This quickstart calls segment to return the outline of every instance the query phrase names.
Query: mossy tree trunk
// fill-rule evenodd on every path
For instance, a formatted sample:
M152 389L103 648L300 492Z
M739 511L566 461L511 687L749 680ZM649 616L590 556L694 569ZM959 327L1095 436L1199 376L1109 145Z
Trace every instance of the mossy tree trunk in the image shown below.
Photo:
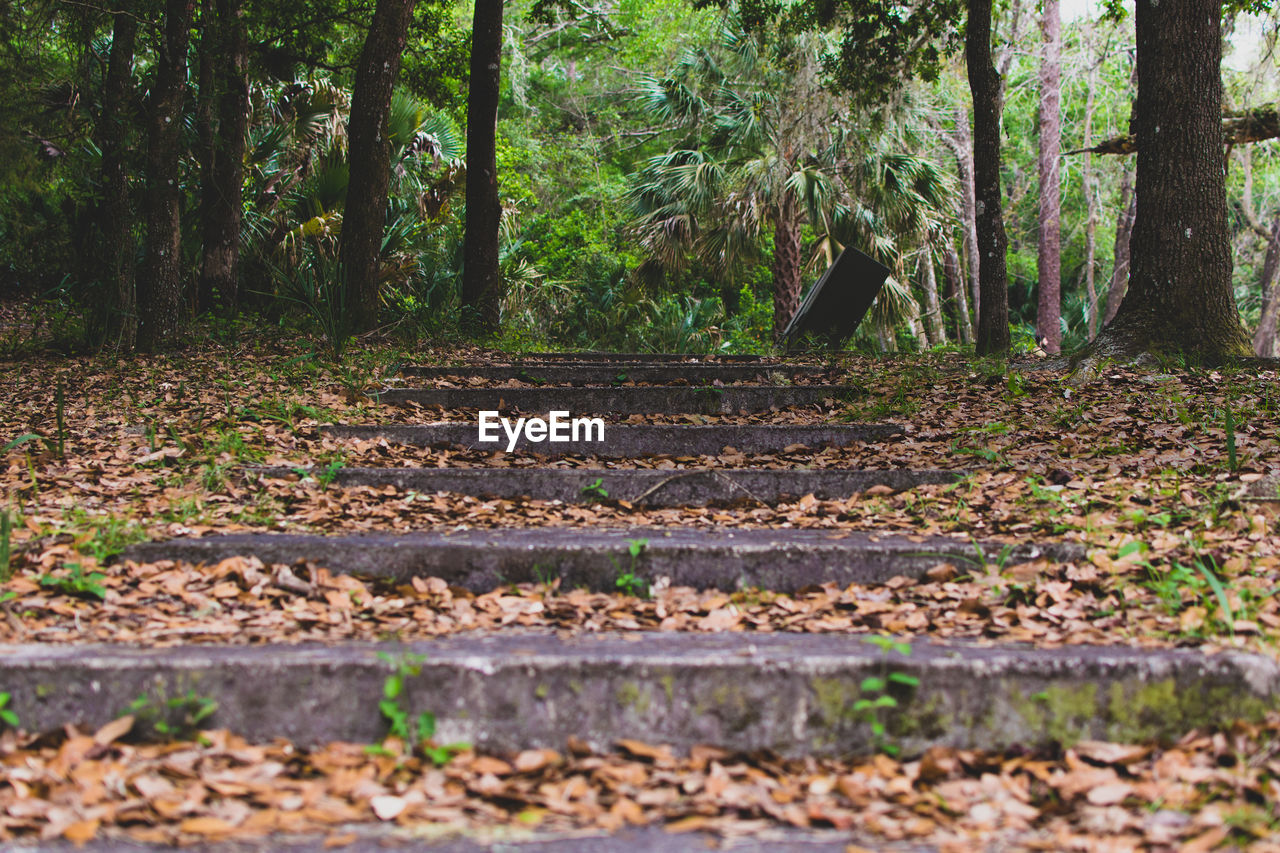
M503 287L499 263L499 235L501 215L496 158L496 128L500 88L503 0L476 0L473 21L467 120L467 144L466 215L462 301L465 325L477 332L494 333L499 328Z
M1180 0L1176 3L1138 0L1136 10L1138 91L1134 119L1137 156L1136 214L1130 245L1131 262L1128 290L1113 320L1082 354L1085 367L1101 358L1130 359L1146 352L1180 353L1202 362L1252 354L1249 340L1242 326L1232 291L1221 116L1221 0Z
M187 87L187 54L194 11L194 0L168 0L165 7L156 72L147 106L148 136L146 167L146 255L137 283L138 318L137 347L143 351L153 351L175 345L180 327L182 289L180 160L182 152L183 110Z
M100 263L104 294L95 306L91 324L91 342L94 347L111 346L126 350L133 346L136 327L135 284L134 280L135 248L128 181L125 168L129 120L126 112L132 75L138 20L129 3L122 3L113 16L112 43L104 85L102 109L98 133L98 144L101 151L103 197L99 212Z
M979 355L1006 356L1009 350L1008 303L1006 260L1007 238L1002 215L1000 132L1002 105L1002 82L992 60L991 43L992 0L970 0L966 37L966 55L968 75L974 106L973 138L977 236L980 259L979 269L981 298L978 310L978 326L976 334L976 350Z
M415 2L411 0L378 0L357 67L348 126L349 184L344 210L339 252L345 314L344 330L349 333L367 332L377 326L380 304L380 256L390 180L390 143L387 133L387 122L392 98Z

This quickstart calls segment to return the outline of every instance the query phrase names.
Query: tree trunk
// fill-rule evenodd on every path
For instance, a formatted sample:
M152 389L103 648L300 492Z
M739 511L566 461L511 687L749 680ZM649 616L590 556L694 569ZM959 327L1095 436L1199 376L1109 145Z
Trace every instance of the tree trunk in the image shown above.
M1271 231L1260 281L1261 291L1264 295L1264 302L1258 326L1253 338L1253 349L1256 356L1269 358L1276 357L1277 322L1280 317L1280 287L1276 287L1276 276L1280 268L1280 215L1276 216Z
M499 265L499 232L501 221L501 206L498 190L496 155L496 133L501 63L503 0L476 0L474 12L467 119L467 181L462 298L464 324L479 332L494 333L499 327L503 286Z
M217 117L213 146L210 180L205 184L203 255L199 290L206 300L202 307L210 307L209 299L216 295L227 314L234 316L238 308L239 292L240 242L244 161L249 118L248 50L243 0L216 0L218 37L218 62L215 78Z
M930 346L939 346L947 343L946 331L939 298L935 267L930 242L926 239L922 248L921 260L922 284L925 311L922 317Z
M1150 351L1179 352L1208 363L1253 352L1247 335L1242 327L1232 293L1231 265L1222 150L1220 61L1221 57L1221 0L1184 0L1178 3L1138 0L1136 12L1138 89L1133 125L1138 151L1135 221L1130 242L1131 268L1128 291L1112 321L1080 356L1081 371L1092 376L1100 359L1134 357Z
M980 257L980 297L976 349L979 355L1007 355L1009 350L1008 303L1006 264L1007 238L1003 222L1000 180L1001 156L1000 149L1001 79L992 62L991 45L992 0L970 0L966 39L966 54L969 80L974 106L974 169L978 250Z
M948 295L956 300L956 316L957 334L962 344L967 346L973 344L973 334L965 283L961 274L960 258L954 246L948 241L944 258L944 271L948 286Z
M145 206L147 242L145 260L138 279L138 348L144 351L153 351L175 344L179 328L182 291L180 160L182 149L182 114L186 91L187 55L195 0L167 0L155 76L148 104L147 184Z
M132 68L138 20L128 3L123 3L122 8L114 13L112 43L104 86L98 138L101 157L103 196L99 212L101 274L104 287L104 298L95 306L91 332L93 346L113 345L119 349L128 349L133 346L136 327L134 280L135 251L127 176L125 170L126 128L131 124L123 114L132 81Z
M1131 271L1128 291L1113 321L1086 352L1086 356L1127 357L1154 350L1180 352L1206 362L1253 352L1233 298L1221 127L1221 0L1182 0L1176 3L1138 0L1136 11L1138 86L1134 125L1138 149L1137 176L1137 212L1131 240Z
M1043 47L1039 76L1039 202L1037 341L1047 354L1059 354L1061 347L1061 267L1060 184L1061 118L1060 95L1061 67L1061 26L1058 0L1044 0L1042 17Z
M774 254L772 264L772 273L774 293L774 336L777 340L798 309L802 284L801 271L801 236L795 197L785 193L774 214Z
M199 23L197 90L195 114L196 142L195 151L200 177L200 218L202 239L207 243L212 204L215 195L214 174L215 141L217 118L217 76L215 68L220 59L220 25L211 0L201 0ZM202 274L198 282L192 306L194 313L199 314L212 308L212 293Z
M1099 326L1098 319L1098 295L1096 285L1096 240L1098 209L1096 180L1093 170L1092 155L1086 155L1082 171L1082 188L1086 196L1087 216L1085 226L1086 254L1084 273L1087 313L1087 338L1091 341L1096 337ZM1094 62L1090 66L1087 76L1087 89L1084 120L1083 138L1086 145L1090 144L1095 103L1098 63Z
M980 310L980 260L977 235L976 194L974 179L972 138L967 109L962 106L957 109L954 134L942 133L940 137L955 157L961 190L962 208L961 212L965 254L968 265L969 286L975 314Z
M1122 177L1121 191L1114 249L1114 263L1112 276L1108 292L1104 324L1110 324L1118 311L1127 290L1130 272L1130 244L1136 212L1136 197L1133 193L1130 173L1126 170Z
M349 183L343 215L339 252L345 314L344 331L351 334L368 331L377 326L380 303L380 255L390 179L390 144L387 134L388 114L415 0L378 0L357 67L347 128L348 142Z

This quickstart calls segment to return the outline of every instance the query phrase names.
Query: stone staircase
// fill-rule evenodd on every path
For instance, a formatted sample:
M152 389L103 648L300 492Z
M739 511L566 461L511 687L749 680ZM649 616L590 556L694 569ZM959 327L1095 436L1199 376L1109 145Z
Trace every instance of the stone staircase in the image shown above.
M840 758L872 754L889 742L907 757L938 747L969 749L1041 748L1087 740L1173 740L1199 725L1259 717L1280 698L1280 666L1261 655L1078 645L1054 648L902 637L894 643L868 641L867 634L649 630L569 635L513 625L441 638L294 645L11 646L0 657L0 680L25 728L42 731L73 723L91 729L108 724L140 694L159 698L196 694L218 704L208 723L259 743L282 737L303 749L336 740L376 743L387 731L376 704L395 659L418 661L399 698L404 707L435 715L437 742L463 741L497 755L571 747L605 753L626 740L668 745L681 754L705 745L730 752L766 751L785 758ZM761 468L751 465L751 455L891 439L900 428L883 425L737 424L743 413L829 406L851 392L831 367L759 359L547 354L502 364L404 368L409 387L389 387L380 397L388 405L419 407L441 423L328 426L331 436L489 450L495 464L477 469L356 468L333 471L332 487L391 487L401 491L628 507L723 506L853 498L874 488L883 493L960 480L964 471ZM644 592L666 586L790 595L826 584L875 586L923 577L943 563L974 572L1081 561L1083 549L1066 542L1019 543L891 532L705 526L527 527L348 534L260 533L181 538L133 546L121 558L141 562L180 560L208 564L242 557L357 576L394 601L399 588L436 583L484 594L513 584L538 583L564 590ZM608 419L603 441L518 443L511 455L538 454L536 467L505 468L503 448L478 442L476 416L484 408L539 416L555 410ZM706 839L664 834L651 827L585 839L525 839L528 850L705 850ZM777 824L744 849L843 849L853 837ZM673 471L631 467L627 463L653 454L712 455L744 454L742 466L687 466ZM624 417L700 414L719 416L715 424L615 422ZM391 843L365 827L356 832L347 850ZM299 477L319 472L276 467L251 472L261 478ZM309 841L270 835L260 849L305 848ZM892 696L892 713L866 712L867 697ZM320 579L297 568L299 594L317 592ZM497 849L467 840L445 840L439 850ZM586 456L583 468L562 464Z

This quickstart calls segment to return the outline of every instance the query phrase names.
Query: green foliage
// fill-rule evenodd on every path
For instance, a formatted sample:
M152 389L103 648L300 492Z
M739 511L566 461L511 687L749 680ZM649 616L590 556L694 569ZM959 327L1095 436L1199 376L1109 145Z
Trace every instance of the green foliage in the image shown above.
M9 508L0 509L0 583L6 582L12 578L12 525L13 521Z
M41 586L48 587L62 594L78 597L105 600L107 588L101 583L106 579L104 573L92 572L86 575L81 564L77 562L67 564L63 573L55 575L50 573L43 574L38 579Z
M627 541L630 560L629 566L624 570L613 560L617 575L615 582L615 587L624 594L631 595L641 598L649 598L652 593L652 586L648 581L636 574L637 563L648 543L647 539L640 538Z
M141 695L130 704L127 712L135 717L134 724L130 732L132 737L144 741L190 740L196 737L202 724L216 712L218 705L212 698L197 695L194 690L188 690L186 694L166 699Z
M853 704L852 711L869 726L876 750L895 756L900 752L899 747L888 740L886 719L891 712L899 707L899 699L892 692L909 693L918 688L920 683L917 677L889 668L888 663L882 663L879 674L865 678L860 684L859 691L861 695ZM904 656L911 655L911 646L886 636L871 635L865 641L875 646L886 655L891 651Z
M8 707L12 697L10 693L6 692L0 692L0 722L12 729L17 729L20 725L20 721L18 716L13 710Z
M607 500L609 496L608 492L603 486L603 478L596 478L596 480L588 484L582 488L581 493L584 499L589 503L599 501Z
M408 653L397 657L381 652L377 656L392 667L392 673L384 680L383 697L379 704L379 711L387 722L389 736L399 739L412 752L419 752L436 766L443 766L458 752L469 749L469 745L461 743L438 747L432 741L436 728L436 719L433 713L424 711L414 716L402 706L401 702L407 679L420 676L425 656ZM376 745L369 750L376 753L384 750Z

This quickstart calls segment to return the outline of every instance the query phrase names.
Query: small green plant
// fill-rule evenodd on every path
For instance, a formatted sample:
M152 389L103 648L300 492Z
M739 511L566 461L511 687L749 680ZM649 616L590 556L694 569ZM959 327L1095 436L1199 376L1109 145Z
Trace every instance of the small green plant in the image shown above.
M11 542L12 530L12 519L8 509L0 510L0 583L6 582L11 579L12 573L12 546Z
M167 699L153 699L145 694L141 695L131 703L127 711L134 716L135 720L131 733L139 740L191 740L198 735L200 724L212 716L218 708L217 702L210 698L197 695L193 690L188 690L186 694Z
M875 747L879 751L895 756L900 752L899 747L887 741L886 719L890 710L899 707L899 700L890 692L893 684L911 691L919 687L919 678L902 672L890 669L886 663L881 663L880 674L863 679L859 688L861 696L854 704L851 710L870 726ZM891 651L908 657L911 653L911 646L907 643L896 641L890 637L874 635L865 640L887 655Z
M581 489L581 494L587 503L605 500L609 497L609 493L603 486L603 478L598 478L593 482L588 484Z
M639 558L648 544L648 540L641 538L627 541L630 564L625 571L611 558L618 573L615 583L616 588L623 593L641 598L648 598L652 593L652 588L648 581L637 575L635 571L637 562Z
M94 597L104 601L106 594L106 588L102 583L106 576L99 572L92 572L86 575L81 564L77 562L66 564L67 574L61 575L44 574L39 577L39 585L54 589L63 594L85 598Z
M56 435L54 445L56 454L60 459L65 457L66 430L65 421L65 395L63 383L60 378L55 387L55 405Z
M1187 595L1194 602L1198 602L1208 614L1217 611L1216 621L1229 633L1234 634L1234 624L1238 615L1233 607L1226 587L1216 572L1213 560L1196 559L1193 567L1174 562L1167 570L1160 571L1149 564L1144 564L1148 572L1148 579L1145 585L1158 597L1167 615L1176 616L1188 606Z
M344 464L340 458L332 461L316 475L317 482L325 489L334 482L338 473Z
M17 448L31 441L37 441L41 439L40 435L33 433L27 433L16 438L6 444L1 452L6 453L10 450Z
M11 694L7 692L0 692L0 722L12 729L18 729L20 722L18 715L13 710L8 707L11 700Z
M1225 402L1224 421L1224 428L1228 458L1228 469L1233 473L1238 470L1238 464L1234 413L1230 397Z
M384 680L383 697L379 704L379 711L387 722L389 736L397 738L408 747L410 752L417 751L436 766L443 766L457 753L470 748L469 744L459 743L442 746L435 745L432 740L436 730L436 719L433 713L425 711L414 716L402 706L401 701L407 679L421 674L425 656L407 653L398 658L381 651L377 656L392 667L392 673ZM370 753L385 754L387 750L379 744L366 748Z

